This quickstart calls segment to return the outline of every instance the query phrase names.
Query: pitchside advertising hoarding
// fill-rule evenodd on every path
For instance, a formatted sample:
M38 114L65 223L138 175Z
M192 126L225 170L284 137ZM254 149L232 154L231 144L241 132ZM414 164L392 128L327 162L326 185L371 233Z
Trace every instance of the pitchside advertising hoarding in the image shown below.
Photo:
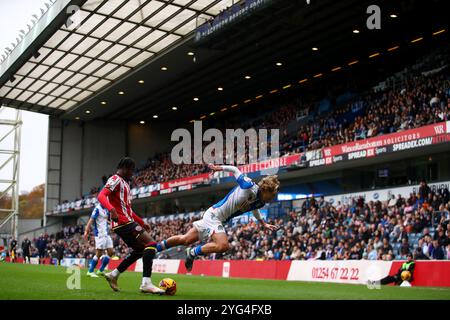
M252 260L196 260L191 274L194 275L230 278L241 278L264 279L317 282L328 282L352 284L367 284L368 280L377 281L389 274L395 274L403 262L399 260L394 261L368 260L268 260L261 261ZM450 261L417 261L414 274L413 286L450 287ZM183 260L173 259L155 259L153 263L153 272L172 274L187 274ZM138 272L142 272L142 261L140 259L127 270ZM121 260L111 260L108 266L109 270L117 267Z
M420 185L412 185L410 186L402 187L385 189L377 190L373 190L358 192L337 195L329 196L324 197L325 201L330 203L336 205L338 201L342 204L347 204L354 199L363 198L367 201L383 201L390 200L393 195L396 199L399 194L404 198L408 198L410 194L414 192L418 192ZM450 181L446 181L442 182L428 184L433 192L434 191L446 188L450 190Z
M270 169L282 168L286 168L293 165L299 165L305 168L324 166L328 166L340 162L371 158L402 151L415 149L447 142L450 142L450 121L447 121L421 127L362 140L355 141L344 144L324 148L307 152L303 154L295 154L273 159L269 159L255 163L238 166L243 173L249 173L264 174L270 172ZM218 183L226 182L229 178L231 174L221 172L213 177L210 173L206 173L198 175L132 189L133 198L142 198L154 196L193 189L199 186L213 182ZM96 197L91 197L86 199L60 205L52 213L66 212L95 206L98 203Z

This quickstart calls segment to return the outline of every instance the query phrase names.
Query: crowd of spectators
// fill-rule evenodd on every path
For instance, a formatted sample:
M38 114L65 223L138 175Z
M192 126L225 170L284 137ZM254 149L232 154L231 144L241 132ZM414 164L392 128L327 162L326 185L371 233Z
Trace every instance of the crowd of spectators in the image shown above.
M413 192L407 199L397 196L385 202L366 202L361 198L352 200L347 204L338 203L333 206L322 199L312 199L305 201L299 212L291 212L285 221L274 221L282 227L275 233L261 230L254 223L239 225L228 231L232 249L227 255L232 259L317 259L328 260L359 259L382 260L405 259L408 253L413 253L417 259L450 259L450 214L449 191L445 189L435 193L430 191L423 197Z
M346 104L334 108L329 112L320 116L310 117L308 121L292 132L287 131L288 124L296 121L302 110L309 107L297 102L275 108L254 120L239 124L226 122L228 127L235 128L240 127L245 130L249 128L280 128L280 156L302 152L391 133L419 127L438 122L450 120L450 83L448 67L444 67L437 72L424 75L420 73L410 73L403 81L403 85L399 88L391 88L381 91L371 91ZM191 164L175 165L171 162L170 153L160 153L148 159L145 164L139 167L131 183L131 187L139 187L195 175L207 172L207 165ZM91 195L96 195L101 187L96 187L91 189ZM245 157L248 163L248 147ZM223 128L217 128L224 131L225 123Z

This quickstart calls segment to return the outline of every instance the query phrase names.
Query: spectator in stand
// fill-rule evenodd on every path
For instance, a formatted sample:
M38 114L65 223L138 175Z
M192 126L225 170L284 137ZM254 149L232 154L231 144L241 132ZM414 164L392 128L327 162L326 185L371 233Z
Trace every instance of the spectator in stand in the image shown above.
M419 198L419 202L422 204L428 196L429 195L431 190L424 179L422 179L420 183L419 191L418 192Z
M437 260L443 260L445 257L445 255L443 247L441 246L437 240L434 240L430 246L429 250L431 258Z
M429 260L429 258L424 254L423 253L420 247L418 247L414 253L414 259L417 260Z

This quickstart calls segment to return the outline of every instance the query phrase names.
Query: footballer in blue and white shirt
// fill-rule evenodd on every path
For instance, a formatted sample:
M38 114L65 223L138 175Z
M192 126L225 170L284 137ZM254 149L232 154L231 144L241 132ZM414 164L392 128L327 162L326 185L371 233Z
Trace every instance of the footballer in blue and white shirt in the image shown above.
M221 253L227 251L230 247L223 223L243 214L251 211L254 216L262 226L271 230L277 230L276 226L266 223L262 218L259 209L264 206L275 198L279 190L280 184L276 175L266 176L256 183L242 173L237 167L229 165L209 165L209 168L214 171L223 171L232 173L236 180L237 184L223 199L212 206L204 213L202 219L193 223L193 226L186 234L173 236L157 244L157 250L161 251L177 245L183 245L187 246L199 240L202 242L211 241L205 244L201 244L195 247L187 249L186 253L187 257L185 262L186 268L189 272L192 268L193 262L196 256L204 255L214 253Z
M99 203L94 209L91 214L90 218L86 226L86 229L84 235L85 240L88 240L90 232L91 226L93 226L94 232L96 253L91 260L89 265L89 269L87 275L93 277L97 277L97 275L103 275L105 269L108 264L110 259L114 253L113 244L112 240L109 234L110 230L110 216L108 210ZM101 267L97 270L97 274L93 272L100 258L102 261ZM107 255L104 255L106 249Z

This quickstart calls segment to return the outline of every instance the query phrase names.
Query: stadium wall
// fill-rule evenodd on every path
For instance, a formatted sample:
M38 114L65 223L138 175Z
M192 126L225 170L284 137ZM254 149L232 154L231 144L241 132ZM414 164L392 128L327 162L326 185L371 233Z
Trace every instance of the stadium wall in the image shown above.
M86 122L61 120L50 116L49 126L48 151L47 159L46 212L65 200L71 201L90 193L91 188L101 186L101 176L114 173L118 160L126 155L133 157L140 166L150 157L156 153L170 150L171 144L170 137L174 124L169 125L164 123L150 126L111 120L97 120Z
M166 152L170 151L172 146L171 137L171 133L175 128L172 121L172 123L152 123L151 125L129 124L128 129L128 135L127 139L128 145L128 153L130 157L134 158L139 166L143 165L149 157L153 156L157 153Z
M380 261L358 260L343 260L329 261L325 260L301 261L280 261L272 260L266 261L244 260L196 260L192 275L244 278L318 282L328 282L354 284L366 284L368 280L378 280L390 274L395 274L404 261ZM417 261L412 286L450 287L450 261ZM181 274L187 274L182 260L170 260L160 259L154 260L153 271L158 273ZM142 272L142 261L138 260L130 269L137 272ZM112 269L118 266L121 260L110 261L108 268Z

